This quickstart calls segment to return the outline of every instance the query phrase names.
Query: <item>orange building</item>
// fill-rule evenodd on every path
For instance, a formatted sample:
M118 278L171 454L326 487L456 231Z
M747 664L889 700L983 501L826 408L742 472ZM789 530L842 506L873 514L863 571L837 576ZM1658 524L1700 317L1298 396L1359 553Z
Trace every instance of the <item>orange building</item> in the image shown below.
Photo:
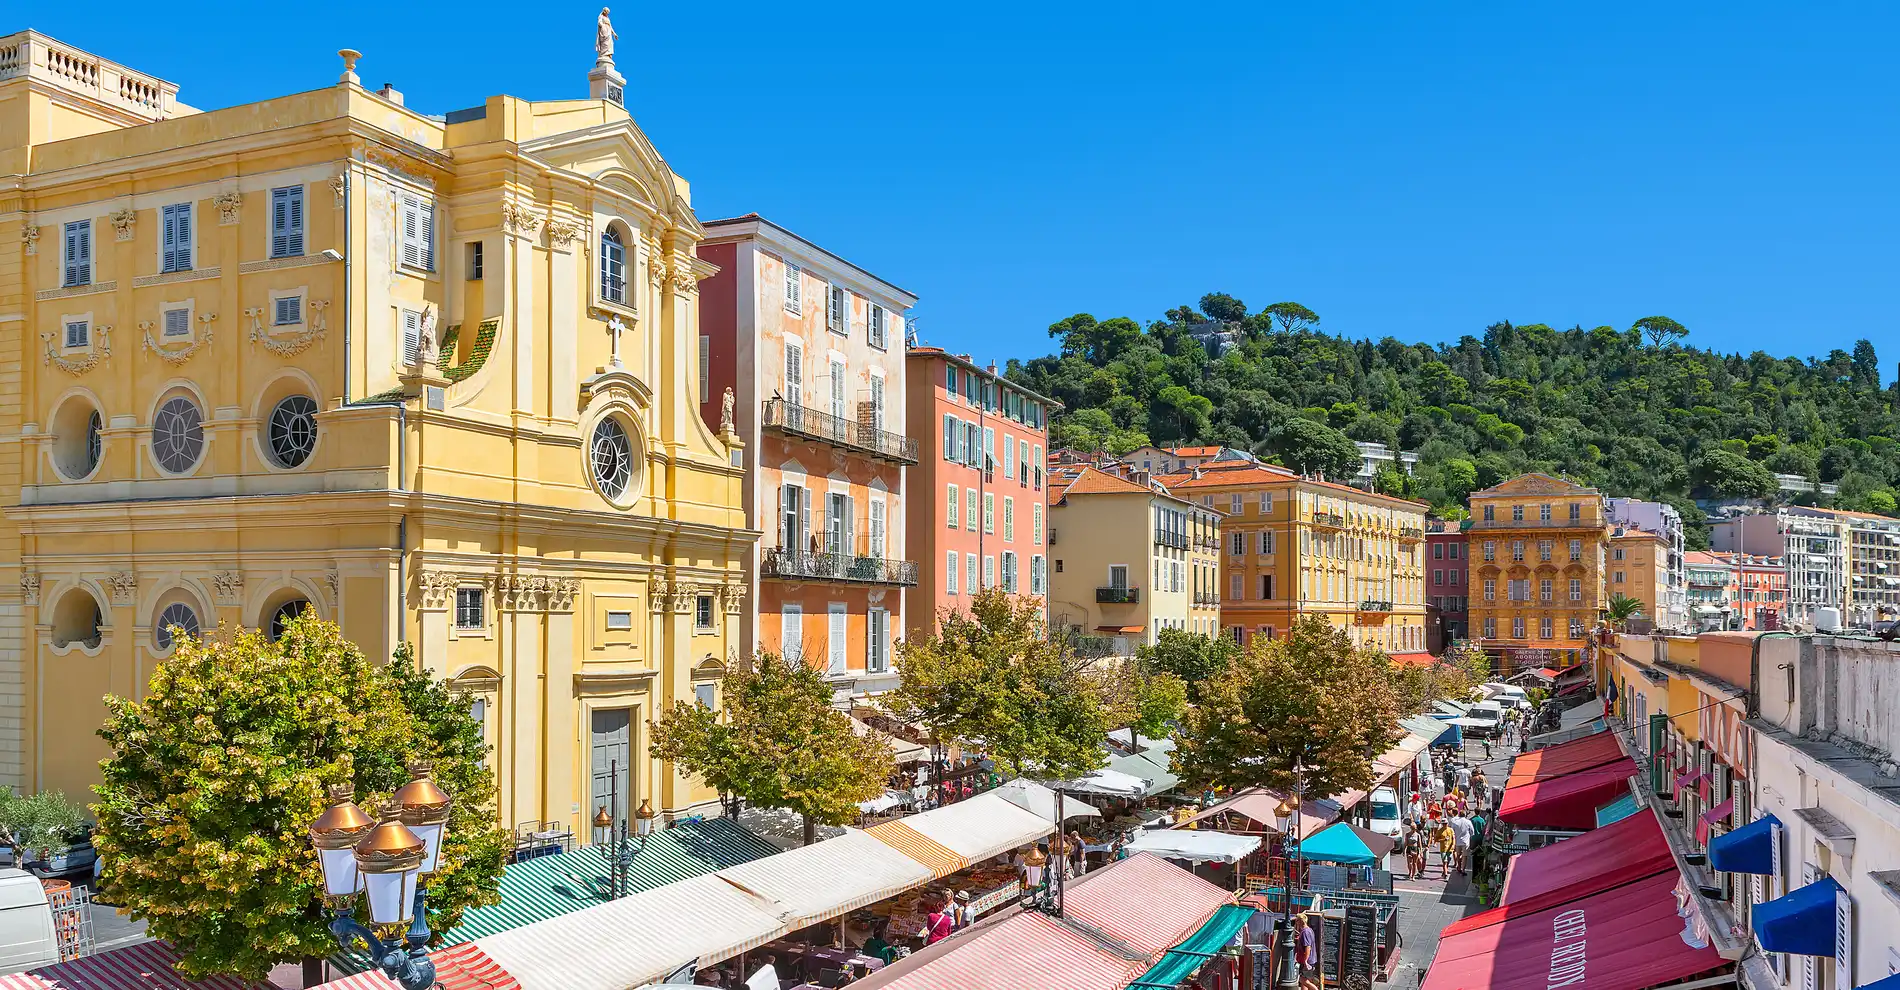
M1467 531L1472 589L1468 609L1472 634L1488 651L1501 658L1507 673L1528 666L1560 666L1581 660L1587 636L1606 600L1605 560L1610 531L1605 500L1600 491L1540 472L1519 476L1470 496L1471 528Z
M905 434L904 315L916 297L758 215L708 222L697 255L720 269L701 283L702 416L723 433L729 395L733 431L750 454L743 487L751 526L763 532L749 569L757 590L739 649L800 657L829 671L841 696L873 694L896 685L891 660L895 636L901 631L906 589L917 584L917 565L905 550L906 469L917 462L918 442Z

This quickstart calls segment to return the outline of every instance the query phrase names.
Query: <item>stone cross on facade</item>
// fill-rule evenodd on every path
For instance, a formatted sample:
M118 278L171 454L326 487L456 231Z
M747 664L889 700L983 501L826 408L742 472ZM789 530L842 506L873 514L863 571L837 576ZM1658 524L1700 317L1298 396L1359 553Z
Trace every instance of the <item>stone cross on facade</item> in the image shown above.
M609 319L606 326L612 338L612 345L610 359L611 365L617 368L622 366L619 350L620 334L628 329L627 325L623 322L619 316L615 315Z

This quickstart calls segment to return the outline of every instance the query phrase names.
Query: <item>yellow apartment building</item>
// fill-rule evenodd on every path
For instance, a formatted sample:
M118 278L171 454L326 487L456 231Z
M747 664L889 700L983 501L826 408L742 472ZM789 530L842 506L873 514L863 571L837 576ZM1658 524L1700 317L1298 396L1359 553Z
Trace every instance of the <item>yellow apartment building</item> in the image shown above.
M1586 637L1606 599L1605 560L1610 531L1605 498L1600 492L1551 475L1532 472L1470 495L1471 527L1468 534L1471 633L1510 673L1526 666L1562 666L1582 659Z
M1628 596L1642 603L1642 617L1653 626L1661 622L1668 580L1668 540L1660 534L1635 527L1624 526L1613 528L1610 538L1606 603L1608 598L1619 594Z
M1081 645L1102 655L1130 655L1138 646L1154 644L1161 630L1171 628L1213 636L1219 632L1218 569L1220 515L1155 488L1092 468L1061 466L1050 469L1049 550L1052 559L1048 603L1050 629L1077 636Z
M1426 611L1423 551L1426 504L1302 477L1281 467L1251 462L1215 462L1159 479L1174 494L1222 514L1221 620L1224 633L1243 645L1255 637L1281 635L1302 615L1317 614L1346 631L1354 642L1395 653L1424 651Z
M643 801L677 814L715 799L646 755L646 722L675 700L716 700L716 682L745 604L741 562L755 541L741 506L744 446L699 416L695 290L713 268L694 256L701 233L685 180L674 174L622 106L608 32L597 61L574 68L576 99L537 103L499 95L437 117L406 107L399 91L363 89L346 52L341 79L292 79L295 94L203 113L177 102L173 84L31 31L0 39L0 504L0 782L83 797L98 776L103 695L137 696L174 647L173 629L210 633L221 623L271 630L304 609L333 620L372 657L411 641L428 667L466 691L492 746L502 822L584 824L612 792L623 815Z

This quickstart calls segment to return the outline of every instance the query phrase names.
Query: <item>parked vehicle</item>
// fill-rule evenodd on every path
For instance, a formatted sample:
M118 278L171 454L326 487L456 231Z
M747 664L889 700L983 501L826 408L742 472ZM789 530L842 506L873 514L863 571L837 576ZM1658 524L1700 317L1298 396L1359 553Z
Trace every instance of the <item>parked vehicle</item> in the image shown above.
M1395 840L1395 851L1403 852L1404 832L1400 802L1396 791L1389 787L1381 787L1373 790L1368 798L1369 826L1370 830Z
M1506 708L1515 708L1528 711L1533 707L1525 690L1520 686L1494 682L1481 685L1485 696L1485 700L1498 702Z
M57 962L61 959L58 936L48 896L39 878L22 869L0 869L0 973L16 973Z
M1482 738L1495 737L1501 732L1503 713L1502 705L1496 701L1482 701L1471 706L1464 716L1468 721L1465 727L1465 734Z

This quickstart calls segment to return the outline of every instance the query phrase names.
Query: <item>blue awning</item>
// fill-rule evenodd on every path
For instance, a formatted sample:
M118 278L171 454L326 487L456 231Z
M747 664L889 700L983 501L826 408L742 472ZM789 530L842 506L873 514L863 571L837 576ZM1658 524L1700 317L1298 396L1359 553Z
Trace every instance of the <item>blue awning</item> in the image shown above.
M1721 835L1709 843L1708 863L1712 868L1723 872L1768 875L1773 874L1775 831L1782 826L1777 817L1769 813L1743 827Z
M1835 952L1835 894L1843 889L1830 875L1823 877L1784 896L1756 906L1752 915L1752 925L1762 950L1814 956L1832 956Z
M1900 974L1893 974L1871 983L1861 985L1860 990L1900 990Z
M1596 809L1596 824L1599 828L1620 820L1636 813L1641 809L1634 794L1626 794Z

